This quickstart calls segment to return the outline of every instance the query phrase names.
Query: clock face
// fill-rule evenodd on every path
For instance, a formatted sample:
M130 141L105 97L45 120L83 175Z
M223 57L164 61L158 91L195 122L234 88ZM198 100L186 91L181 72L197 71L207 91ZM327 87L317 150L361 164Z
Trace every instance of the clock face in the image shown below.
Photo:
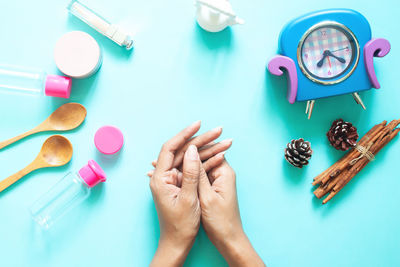
M303 72L313 81L325 84L332 84L340 82L349 77L354 70L358 62L359 54L359 47L356 39L349 29L342 25L331 22L327 22L316 26L309 30L304 36L300 42L299 46L300 50L299 59L300 66ZM347 75L343 76L347 71Z

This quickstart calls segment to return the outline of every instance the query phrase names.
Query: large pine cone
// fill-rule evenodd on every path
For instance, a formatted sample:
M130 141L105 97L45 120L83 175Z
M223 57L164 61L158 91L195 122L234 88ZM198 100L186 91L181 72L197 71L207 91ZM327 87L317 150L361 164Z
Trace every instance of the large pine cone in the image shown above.
M330 129L327 133L328 141L329 139L330 144L338 150L346 151L350 148L355 147L358 139L359 137L356 127L353 126L352 123L348 122L344 122L343 119L338 119L333 122L331 127Z
M301 168L309 163L310 158L311 160L312 152L313 152L311 148L310 142L306 141L305 142L303 138L299 138L301 139L293 140L287 144L287 148L285 148L285 159L291 164L296 167Z

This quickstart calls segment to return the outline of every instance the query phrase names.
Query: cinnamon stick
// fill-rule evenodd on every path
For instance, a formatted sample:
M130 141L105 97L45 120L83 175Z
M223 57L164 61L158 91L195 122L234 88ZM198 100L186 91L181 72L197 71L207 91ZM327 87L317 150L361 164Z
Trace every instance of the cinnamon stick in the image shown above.
M371 161L365 155L361 157L362 153L357 149L353 148L351 151L326 170L314 178L313 185L320 185L314 192L314 194L317 198L321 198L329 193L329 194L323 201L323 205L329 201L351 180ZM400 128L395 128L400 124L400 120L394 120L389 123L385 121L372 127L359 141L358 145L368 149L369 152L375 155L395 137L400 133Z
M326 174L327 174L331 175L335 173L339 173L346 167L348 167L342 162L348 162L348 159L352 157L357 158L355 157L358 157L353 155L359 153L357 150L353 149L352 150L329 168L325 171L316 177L314 178L314 182L311 184L314 185L314 186L321 183L324 184L329 180L329 176L327 179ZM359 144L363 146L365 146L368 140L372 137L379 133L387 122L388 121L384 121L381 123L376 125L372 128L365 134L363 138L360 139Z

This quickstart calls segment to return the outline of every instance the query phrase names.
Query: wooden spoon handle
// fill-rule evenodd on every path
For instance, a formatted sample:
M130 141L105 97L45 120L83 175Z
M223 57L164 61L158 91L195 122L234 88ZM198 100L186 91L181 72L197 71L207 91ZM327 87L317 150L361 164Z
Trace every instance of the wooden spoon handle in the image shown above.
M14 174L0 182L0 192L1 192L19 180L23 177L31 172L37 168L34 167L34 163L32 163L26 167L18 172Z
M38 128L35 128L27 132L22 134L15 137L2 142L0 142L0 150L26 137L39 132L42 131Z

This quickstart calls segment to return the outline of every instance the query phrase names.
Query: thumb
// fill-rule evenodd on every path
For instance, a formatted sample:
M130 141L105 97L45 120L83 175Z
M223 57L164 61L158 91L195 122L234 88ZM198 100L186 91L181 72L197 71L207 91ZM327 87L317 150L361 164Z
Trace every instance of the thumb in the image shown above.
M200 171L200 166L201 164L199 155L196 146L190 145L185 153L183 161L183 167L182 174L183 172L182 185L182 192L185 194L197 194L197 190L199 181Z
M199 186L199 196L200 198L204 198L209 197L210 194L212 194L213 190L212 190L210 182L207 174L202 164L201 165L200 169Z

